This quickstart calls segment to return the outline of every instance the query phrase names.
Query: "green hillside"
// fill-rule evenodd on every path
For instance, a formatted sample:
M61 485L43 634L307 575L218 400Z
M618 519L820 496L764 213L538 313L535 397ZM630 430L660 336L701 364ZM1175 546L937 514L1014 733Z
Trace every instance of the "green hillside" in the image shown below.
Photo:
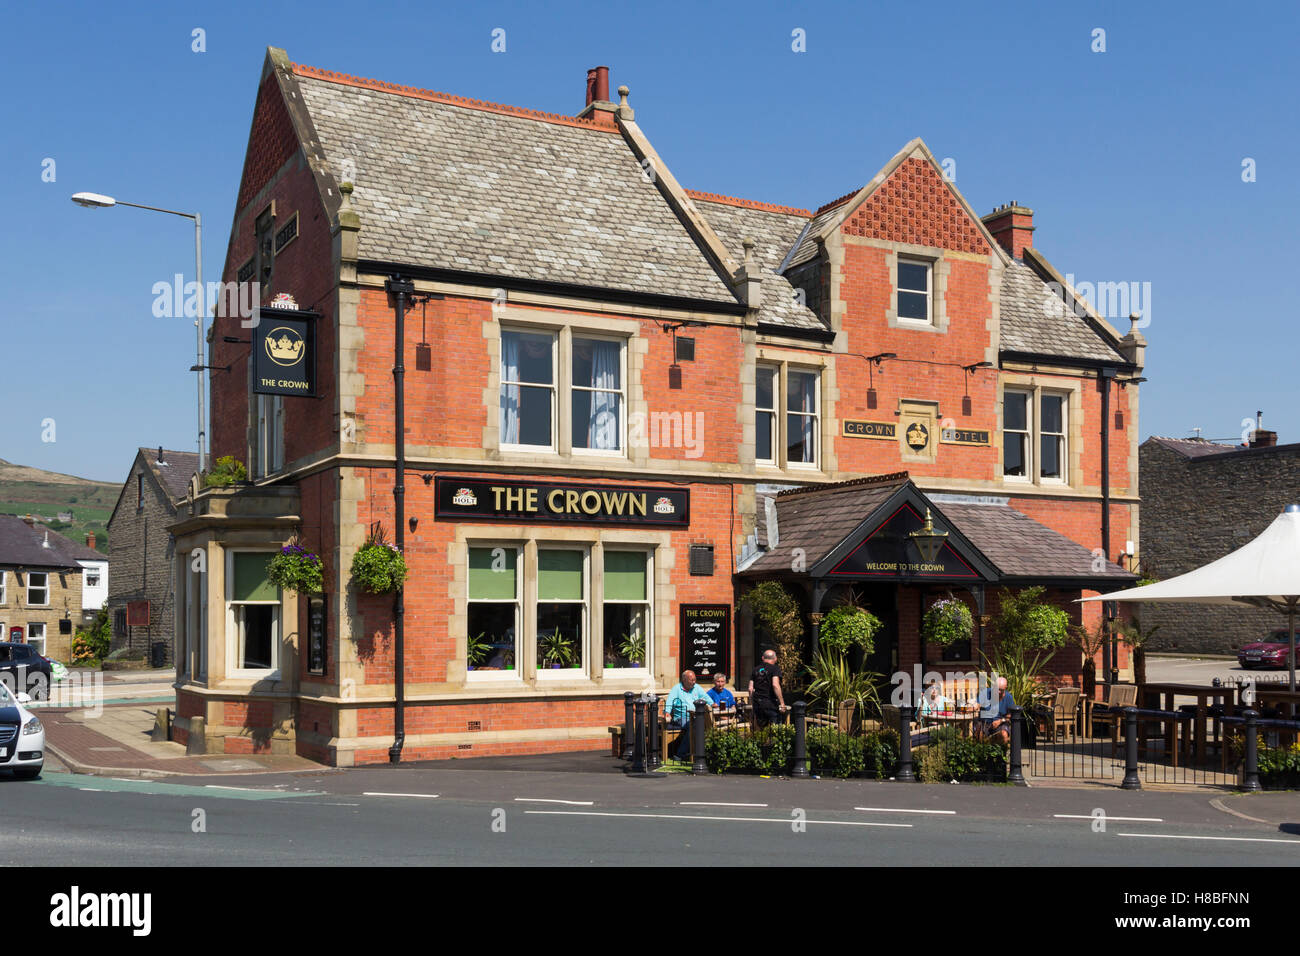
M79 543L84 543L86 533L95 532L97 551L107 554L107 522L117 501L121 486L14 464L0 458L0 513L48 517L47 527ZM65 523L56 519L60 512L71 513L72 520Z

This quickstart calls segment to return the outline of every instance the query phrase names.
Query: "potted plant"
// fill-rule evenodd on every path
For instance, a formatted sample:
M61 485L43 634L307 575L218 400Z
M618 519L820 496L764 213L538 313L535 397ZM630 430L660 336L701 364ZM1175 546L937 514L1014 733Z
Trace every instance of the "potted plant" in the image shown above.
M365 542L354 556L351 567L352 582L362 591L375 594L391 593L400 589L404 583L408 573L407 565L400 551L394 546L387 543L382 526L379 522L374 522Z
M488 658L492 647L491 643L486 640L484 632L474 635L467 635L467 663L470 670L479 669Z
M556 628L554 632L540 636L539 641L542 662L552 669L569 668L577 666L577 655L573 640L563 634Z
M625 633L621 636L618 646L618 654L632 666L641 666L645 665L646 647L646 642L644 634L630 635Z
M305 595L316 594L323 591L323 562L318 555L299 545L295 538L281 548L268 564L267 573L270 581L283 589Z
M950 596L930 606L923 616L922 628L926 641L941 647L946 647L959 642L969 640L973 631L973 616L965 603Z
M227 455L217 459L212 469L204 474L203 482L206 487L224 487L247 481L248 475L245 465L232 456Z

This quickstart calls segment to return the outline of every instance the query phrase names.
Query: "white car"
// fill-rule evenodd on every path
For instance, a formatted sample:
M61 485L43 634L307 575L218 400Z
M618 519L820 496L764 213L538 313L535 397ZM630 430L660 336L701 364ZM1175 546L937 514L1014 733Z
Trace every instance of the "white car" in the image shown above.
M41 720L23 706L32 699L22 691L16 695L0 681L0 770L11 770L18 779L35 779L41 772L44 763L45 735Z

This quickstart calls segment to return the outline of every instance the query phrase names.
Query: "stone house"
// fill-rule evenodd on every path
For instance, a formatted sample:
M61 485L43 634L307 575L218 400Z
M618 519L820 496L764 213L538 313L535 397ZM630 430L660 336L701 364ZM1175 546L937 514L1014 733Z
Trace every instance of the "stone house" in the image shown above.
M75 629L83 623L83 601L91 566L100 574L107 574L103 555L42 526L30 516L0 515L0 632L2 640L25 642L50 659L66 662L71 659L71 641Z

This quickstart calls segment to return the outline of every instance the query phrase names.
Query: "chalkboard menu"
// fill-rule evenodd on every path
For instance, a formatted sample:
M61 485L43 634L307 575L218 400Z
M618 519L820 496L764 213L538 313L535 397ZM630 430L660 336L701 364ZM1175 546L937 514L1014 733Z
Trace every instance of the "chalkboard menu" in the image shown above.
M694 671L698 679L707 684L715 672L728 669L730 660L730 605L693 605L682 604L681 609L681 669Z

